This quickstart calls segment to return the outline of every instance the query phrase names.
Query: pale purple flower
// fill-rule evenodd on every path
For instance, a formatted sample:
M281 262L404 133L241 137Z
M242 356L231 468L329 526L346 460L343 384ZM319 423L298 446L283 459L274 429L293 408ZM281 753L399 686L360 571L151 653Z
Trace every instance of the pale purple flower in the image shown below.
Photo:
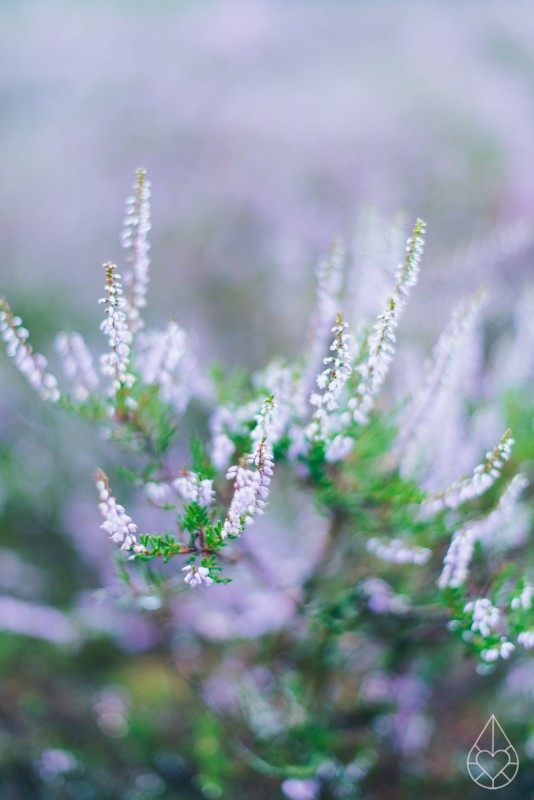
M144 490L150 502L159 507L171 505L173 501L173 494L171 488L168 483L160 482L149 482L144 485Z
M534 649L534 630L530 630L522 632L518 635L518 644L522 645L526 649Z
M74 399L81 402L85 401L98 386L99 379L94 367L93 358L82 336L77 332L68 333L62 332L57 335L55 342L56 349L61 358L63 370L66 377L72 382L72 392Z
M132 336L127 324L126 315L124 311L125 305L120 275L116 271L116 265L109 262L103 265L106 271L106 296L100 299L99 303L104 304L106 317L100 327L102 331L108 338L110 351L101 357L101 372L112 379L110 390L110 395L114 395L122 387L130 388L134 381L134 376L128 372L130 360L130 351Z
M222 535L224 539L228 536L239 536L245 528L253 522L253 516L257 509L257 498L259 478L258 472L249 469L241 464L229 468L226 479L234 481L234 494L224 523Z
M421 509L422 518L426 518L446 508L454 509L465 502L481 495L491 487L500 476L502 466L510 459L513 442L511 431L507 430L503 435L499 443L493 450L486 453L485 462L475 468L473 475L455 482L445 490L431 495L422 502Z
M423 712L428 703L430 693L428 687L418 676L407 673L393 676L390 689L390 698L398 707L391 717L391 725L390 732L395 748L408 757L418 755L428 747L429 738L433 725L432 721L425 716Z
M213 487L213 481L210 479L201 479L197 473L189 470L183 470L178 477L174 480L172 484L174 488L186 503L196 502L201 506L207 507L211 505L215 497L215 493Z
M467 603L464 608L464 613L472 615L472 619L471 630L475 633L479 633L485 638L490 637L500 625L501 621L501 615L499 609L493 605L488 598L479 598Z
M431 356L424 369L424 383L414 395L399 420L400 430L396 445L396 450L400 457L404 471L409 471L408 466L413 447L407 446L424 431L438 397L449 388L457 393L458 389L453 379L454 367L465 355L466 343L472 339L474 326L485 298L485 292L479 290L470 298L459 305L454 311L449 322L440 336ZM431 430L430 435L435 433Z
M104 520L100 527L107 532L112 541L121 545L120 550L132 551L135 556L145 551L144 546L138 543L135 534L137 530L137 526L126 512L124 507L120 505L111 493L107 477L100 469L97 473L96 485L100 502L98 507Z
M497 504L489 513L482 517L474 520L456 531L444 559L443 569L438 582L439 588L458 587L464 584L467 578L469 566L473 555L475 542L479 541L485 544L494 544L493 539L504 530L510 519L514 518L517 501L527 482L523 475L516 475L508 485L502 494Z
M290 800L315 800L318 796L320 785L318 781L311 779L305 779L289 778L284 780L281 786L283 794Z
M443 589L447 587L455 588L464 584L467 578L469 568L473 555L475 542L477 538L476 528L472 526L467 526L457 530L453 536L447 552L444 559L444 563L442 571L438 581L438 586Z
M126 310L129 328L133 334L145 325L140 314L140 309L145 308L150 264L149 254L150 244L148 235L151 228L150 217L150 183L146 176L145 170L139 169L137 173L137 180L134 186L134 194L127 199L122 240L122 245L127 251L127 267L124 281L127 291Z
M186 583L193 587L201 585L202 583L209 585L213 583L213 579L209 575L209 569L205 567L192 565L186 565L181 569L186 573L184 580Z
M348 324L343 321L342 315L338 313L336 325L330 330L335 334L330 350L335 354L322 359L325 367L317 378L317 385L320 391L311 394L310 403L316 407L313 419L306 432L309 441L327 441L334 419L334 425L341 420L339 415L333 416L332 413L338 409L340 398L352 371L352 357L349 345L350 336L345 332Z
M228 463L235 450L235 446L233 442L226 434L221 432L214 435L212 439L211 459L214 466L218 469L224 468Z
M273 472L273 458L271 442L275 413L274 399L270 398L264 402L261 410L256 417L256 425L251 434L251 440L255 445L251 454L242 460L240 464L230 467L227 473L227 479L234 481L234 492L223 527L222 536L240 536L244 529L252 523L254 514L263 514Z
M531 583L526 583L519 596L514 597L511 602L511 608L515 610L522 609L526 610L530 610L532 606L532 601L534 594L534 587Z
M303 467L301 468L306 469L304 464L298 464L298 458L307 454L309 446L309 441L306 435L306 431L300 424L292 423L288 429L288 436L289 440L288 457L291 461L297 462L296 468Z
M340 240L335 240L328 258L320 262L317 268L317 304L311 327L312 335L306 358L307 367L302 377L302 391L305 396L309 394L316 380L317 366L320 364L329 333L335 321L339 303L345 263L345 253Z
M0 335L6 345L6 352L20 372L24 375L30 384L39 394L42 399L55 403L60 399L60 393L58 389L57 380L51 373L47 372L48 360L42 355L34 352L32 347L27 340L29 336L27 329L23 327L21 318L13 315L10 306L4 298L0 298Z
M194 369L185 331L175 322L171 320L166 329L159 331L151 330L138 336L137 341L135 365L143 383L149 385L157 385L160 389L163 401L172 405L178 413L183 413L190 399L192 393L191 388L194 383L191 373Z
M215 497L215 493L213 487L213 481L210 479L201 479L198 484L198 496L197 501L200 506L209 507L213 501Z
M398 268L395 288L383 312L379 315L369 338L367 357L354 367L360 375L360 381L357 386L355 395L349 403L353 418L357 423L364 424L374 404L375 398L383 384L393 357L396 338L395 332L402 310L408 299L410 291L417 281L424 243L425 223L418 219L412 235L407 241L405 261Z
M401 539L394 539L390 540L375 538L370 538L367 543L367 550L382 560L394 563L403 564L410 563L418 565L425 565L431 556L431 550L424 547L415 547L406 545Z
M515 649L514 644L506 640L505 637L501 637L501 643L499 647L499 653L502 658L507 660L511 654Z
M476 541L492 544L495 536L504 530L510 519L514 518L517 501L526 484L526 479L521 475L516 475L508 485L502 494L496 506L486 515L473 521L462 527L453 535L449 548L445 556L443 569L438 582L439 588L458 587L465 583L473 554Z
M354 438L340 434L338 434L326 444L325 455L326 461L333 463L344 460L352 450L354 446Z
M271 394L276 398L277 413L273 421L274 427L272 431L272 442L278 441L287 433L294 420L301 420L308 412L307 398L304 394L301 375L301 370L294 364L284 364L276 360L269 363L266 368L255 373L252 378L253 385L262 395Z
M485 649L481 651L481 658L485 661L489 663L497 661L499 657L507 661L515 649L515 645L506 639L506 637L502 636L499 644L493 647Z
M35 763L35 768L40 777L44 781L55 781L59 776L62 780L64 775L76 769L80 764L73 754L66 750L55 748L49 748L42 751L40 758Z
M355 370L359 373L360 381L357 387L355 396L349 401L348 406L352 413L354 421L361 424L367 423L368 415L374 404L374 400L382 385L392 360L396 338L394 332L398 322L398 306L396 297L392 296L386 308L379 316L370 336L369 343L369 350L367 358L356 366Z
M528 508L519 503L519 498L528 484L526 477L518 473L508 484L501 495L497 504L490 512L476 522L478 538L484 547L500 550L516 546L527 539L530 528L530 514Z
M403 221L398 215L393 217L374 207L366 207L358 215L352 250L352 265L348 270L347 276L346 307L348 311L348 317L352 327L353 321L368 324L384 306L390 294L392 280L405 246L405 235Z
M390 584L382 579L373 577L367 579L362 582L361 587L362 592L367 596L369 609L374 613L402 613L406 611L408 607L407 597L399 594L395 594Z
M210 430L212 435L211 450L211 458L215 467L222 469L227 466L231 457L235 450L235 446L232 441L231 434L239 434L246 433L250 421L254 419L258 408L258 399L236 406L227 406L221 405L216 408L210 419Z

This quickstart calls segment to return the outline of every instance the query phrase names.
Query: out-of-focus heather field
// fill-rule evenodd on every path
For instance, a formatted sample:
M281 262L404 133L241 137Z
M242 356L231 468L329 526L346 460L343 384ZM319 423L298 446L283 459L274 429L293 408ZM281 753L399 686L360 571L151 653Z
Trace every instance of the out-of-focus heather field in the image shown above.
M475 395L487 404L503 373L508 388L532 379L532 355L508 365L499 361L523 300L523 325L530 313L524 299L534 276L534 8L530 2L303 1L293 0L66 2L0 2L0 289L25 320L40 351L52 353L55 330L75 328L98 344L104 260L122 261L119 239L124 197L137 166L147 167L153 190L152 271L147 318L152 322L174 316L193 334L202 361L257 368L276 353L292 355L300 348L314 297L314 267L339 233L353 258L363 257L365 221L402 214L409 227L417 215L428 223L428 244L419 285L400 329L399 365L391 383L403 389L458 300L484 284L489 290L481 352L492 377L485 379L477 363ZM217 751L225 730L192 702L186 679L195 677L201 655L208 672L221 641L242 637L212 677L211 690L223 709L234 701L225 679L238 677L252 640L287 623L292 611L284 594L263 591L249 574L228 588L227 601L187 596L185 621L178 602L172 635L158 627L157 610L144 614L114 601L116 563L99 519L91 478L94 466L110 464L110 452L85 425L39 404L2 352L0 358L0 784L2 800L136 800L221 796L233 767ZM283 553L282 581L290 582L301 567L286 532L318 550L324 526L307 495L295 497L280 485L276 514L258 525L258 544ZM533 707L532 674L523 666L495 699L498 708ZM282 798L269 778L254 784L236 768L235 797ZM257 667L244 675L251 716L264 713L258 699L269 678ZM489 414L480 424L470 470L500 427ZM521 458L531 464L534 453L530 420L522 426ZM164 636L171 640L175 663L162 654ZM459 720L457 734L465 736L467 721ZM150 519L137 510L140 527Z
M351 240L357 213L369 205L425 218L429 225L429 253L418 303L425 326L433 329L444 320L450 301L484 279L509 311L529 262L496 258L485 237L495 236L495 227L532 219L534 146L532 110L534 16L528 4L403 2L355 3L252 2L15 3L2 5L0 90L2 99L1 154L2 276L12 293L37 285L39 292L70 299L59 312L63 324L78 317L78 291L99 292L101 261L117 256L117 227L122 214L121 193L136 166L146 166L155 185L153 255L159 278L151 289L155 307L204 329L211 349L237 363L297 344L311 301L313 264L337 232ZM468 260L457 258L459 249L474 247Z

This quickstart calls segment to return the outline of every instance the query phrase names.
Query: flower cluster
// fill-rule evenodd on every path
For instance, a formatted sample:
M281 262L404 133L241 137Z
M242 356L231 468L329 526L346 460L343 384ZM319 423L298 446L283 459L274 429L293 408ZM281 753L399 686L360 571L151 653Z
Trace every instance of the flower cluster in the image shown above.
M99 509L104 519L101 528L106 531L113 542L121 545L120 550L132 551L134 555L139 555L145 551L144 545L138 543L135 534L137 530L137 526L126 512L124 507L118 503L110 490L108 478L103 471L98 470L96 476L96 486L99 496Z
M189 370L187 366L189 353L186 333L175 321L171 321L163 331L148 331L138 336L138 346L135 364L144 384L158 386L161 391L161 396L164 402L171 404L178 413L182 413L187 406L191 395Z
M516 647L503 633L505 626L505 619L499 608L495 606L489 598L483 597L471 599L456 611L457 617L448 622L448 629L460 632L462 640L470 643L477 648L483 663L487 665L498 660L500 657L507 660Z
M200 507L208 507L213 503L215 496L212 479L203 479L196 473L186 469L181 472L178 478L175 479L172 484L175 489L186 502L197 502Z
M422 385L414 394L399 420L399 434L396 445L396 450L402 466L406 467L409 462L414 442L425 429L439 395L455 382L451 380L455 365L466 349L466 344L472 338L474 325L482 307L486 296L484 290L479 290L456 308L433 350L432 354L425 366L423 373L424 377Z
M140 309L145 308L150 264L149 253L150 243L148 237L151 228L150 215L150 184L144 169L139 169L133 195L127 199L123 233L122 238L122 244L127 252L127 269L125 273L125 287L128 293L125 305L130 332L134 333L145 325L140 314Z
M472 521L455 532L453 536L445 557L442 571L438 581L439 587L443 589L447 587L458 588L464 584L468 576L468 571L473 555L475 543L479 541L483 543L491 539L496 530L502 530L505 524L515 513L518 499L528 482L520 473L514 477L502 494L496 506L485 516Z
M473 556L474 548L477 537L477 532L476 527L470 526L466 526L456 531L452 539L444 559L444 563L442 571L438 581L438 586L443 589L448 587L456 588L464 584L468 576L469 567Z
M500 441L494 449L486 453L486 459L484 463L476 467L471 477L457 481L446 489L427 498L422 505L422 515L430 516L444 509L454 509L465 502L481 495L491 487L499 477L504 463L510 459L513 442L511 431L507 430L503 435Z
M534 630L529 630L531 631L527 631L521 632L518 636L518 643L526 649L534 649Z
M408 608L407 598L402 595L396 594L390 584L380 578L368 578L360 584L359 588L367 603L368 608L374 613L379 614L391 613L396 614L403 614Z
M534 587L529 581L524 582L520 592L511 599L510 606L513 612L523 614L532 611L534 595ZM517 638L518 644L528 650L534 648L534 629L531 628L520 632Z
M209 585L213 583L213 579L209 575L209 569L205 567L192 565L186 565L182 569L182 571L187 573L184 578L185 583L193 587L201 585L202 583Z
M38 392L42 399L52 402L57 402L60 397L57 380L52 374L47 371L48 362L45 356L34 352L28 341L29 333L27 329L22 326L22 321L20 317L14 316L8 303L4 298L0 298L0 336L6 344L6 351L18 369L26 378L32 387Z
M254 419L258 406L258 400L254 400L239 405L223 406L218 406L210 417L210 430L212 435L211 444L211 460L216 469L223 469L227 467L231 457L236 449L234 438L245 435L250 428L250 421Z
M465 639L478 635L484 640L489 640L489 645L481 650L482 660L488 663L496 661L499 657L507 660L515 649L515 645L509 641L505 635L500 635L504 624L500 610L486 597L468 601L463 610L471 621L470 628L463 633Z
M481 652L481 656L484 661L489 662L497 661L499 657L507 660L515 649L515 645L509 641L506 637L502 636L497 644L489 648L483 649Z
M500 658L508 659L515 649L514 645L504 636L499 635L503 625L503 621L499 609L486 597L481 597L466 604L463 612L471 617L471 634L478 634L484 639L490 639L497 638L497 642L481 651L482 660L490 663Z
M256 444L252 453L243 459L240 464L230 467L227 473L227 479L234 481L234 494L224 524L222 534L223 538L240 536L244 529L252 523L254 514L263 514L273 471L273 458L270 434L276 409L273 397L269 397L264 403L260 412L257 416L256 426L251 437Z
M532 602L534 595L534 587L531 583L526 583L521 592L519 596L514 597L511 602L511 608L516 610L521 608L525 610L530 610L532 607Z
M317 385L321 393L313 392L310 398L310 402L316 409L312 422L308 428L307 435L310 440L326 441L329 431L329 413L334 411L338 408L340 396L344 389L352 370L352 357L349 345L350 336L345 331L348 326L338 312L336 324L332 329L335 337L330 349L335 355L324 358L323 362L326 368L317 378Z
M110 351L101 356L101 370L104 375L112 378L110 394L114 395L122 388L130 389L133 384L134 378L133 374L129 372L130 354L132 335L128 327L126 315L124 309L126 304L124 300L120 274L116 271L116 265L109 262L104 265L106 272L106 296L98 301L105 305L105 312L106 316L100 326L102 331L108 338Z
M308 398L304 392L304 387L300 370L296 365L282 363L276 359L264 369L253 375L253 384L258 393L273 395L276 399L277 412L273 420L273 426L271 431L273 441L279 441L287 434L292 441L295 427L295 420L304 419L309 412ZM304 431L300 430L300 434L304 435Z
M396 339L395 332L398 322L398 304L396 296L392 296L386 308L379 316L371 334L369 344L369 354L366 360L357 366L361 381L357 388L356 396L350 400L349 405L356 423L365 424L374 403L374 399L382 385L393 357Z
M55 342L56 349L61 358L64 374L71 381L73 398L80 402L85 401L98 387L99 379L95 369L92 355L82 336L77 332L67 333L63 332L57 335Z
M422 547L411 547L407 545L400 539L385 540L372 537L367 543L367 550L384 561L400 564L405 564L410 563L418 565L423 565L427 563L431 555L431 549Z
M468 614L472 614L472 621L471 630L474 632L479 632L484 638L488 638L498 627L500 622L500 611L486 598L479 598L466 604L464 608L464 613Z
M149 481L144 486L145 493L151 504L157 507L164 508L174 507L174 494L170 484L166 482Z
M413 233L407 243L405 260L397 272L395 289L384 310L379 316L374 326L369 340L367 357L355 367L361 378L354 395L349 404L354 421L360 424L365 424L386 376L393 357L396 338L395 332L400 318L401 311L407 302L411 288L416 285L424 245L425 223L421 220L417 220Z
M345 262L345 253L340 240L334 240L329 258L319 263L317 270L317 300L316 311L312 323L312 335L306 358L307 366L302 380L304 391L308 395L313 389L316 378L316 370L321 361L330 330L336 319L336 314L338 310Z

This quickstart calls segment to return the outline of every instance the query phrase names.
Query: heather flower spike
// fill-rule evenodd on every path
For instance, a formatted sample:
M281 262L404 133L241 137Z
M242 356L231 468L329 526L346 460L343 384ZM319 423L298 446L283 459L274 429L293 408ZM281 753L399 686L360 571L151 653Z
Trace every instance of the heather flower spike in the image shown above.
M504 463L510 459L513 440L509 428L503 435L499 443L493 450L486 453L486 459L484 463L476 467L472 476L455 482L445 490L431 495L423 502L421 510L423 515L430 516L446 508L451 509L457 508L460 504L479 496L489 489L499 477Z
M127 253L126 261L127 265L124 275L124 282L127 293L125 305L129 328L133 334L145 326L141 315L141 311L146 305L146 296L149 278L149 272L150 260L149 255L150 243L148 237L151 228L150 213L150 182L146 176L146 171L140 167L137 173L137 179L134 189L134 194L127 200L122 243Z
M472 335L473 327L486 298L485 290L481 289L457 307L440 337L424 370L425 379L422 386L413 396L400 420L400 432L396 447L398 455L404 460L406 456L406 448L425 424L427 418L440 392L446 388L453 366L464 350L466 341Z
M313 420L308 429L307 434L310 440L326 441L329 430L329 413L337 411L339 404L339 399L344 389L352 370L352 358L349 344L350 336L346 331L348 325L344 321L342 315L338 312L335 326L331 329L335 336L329 350L334 354L323 359L325 368L317 378L317 385L320 391L312 393L310 402L316 409Z
M256 425L250 437L255 445L251 454L243 458L238 465L230 467L227 473L227 479L234 481L234 494L224 524L222 532L223 538L240 536L247 526L252 525L254 514L263 514L273 471L273 457L271 441L272 431L276 409L272 395L263 404L261 410L256 418Z
M185 410L191 397L192 367L189 350L189 345L186 333L175 321L171 321L163 331L142 331L137 338L137 353L135 361L135 365L144 384L159 386L161 393L162 399L173 406L179 414Z
M405 260L397 270L395 288L384 310L378 317L369 338L367 357L355 367L360 378L355 395L349 403L354 421L361 424L366 424L369 413L373 407L375 399L383 384L393 357L396 340L395 332L403 308L406 304L411 290L416 284L418 279L420 263L424 247L426 226L420 218L416 223L411 237L407 240Z
M104 375L111 378L110 395L114 396L122 389L130 389L134 381L134 376L128 371L130 360L130 348L132 340L132 335L127 324L121 277L115 264L109 262L104 265L106 276L106 296L100 299L100 303L105 305L105 311L106 317L100 326L103 333L108 337L109 352L101 356L101 370Z
M0 298L0 335L6 345L6 352L13 361L18 370L23 374L33 388L38 392L42 399L55 403L60 399L60 393L58 389L57 378L47 371L48 360L42 355L34 352L28 341L29 333L27 329L23 327L21 318L13 315L10 306L5 298Z
M475 543L479 541L483 544L492 538L498 531L502 532L507 521L512 518L517 507L518 499L528 483L523 475L518 474L510 482L502 494L496 506L486 515L470 522L465 526L460 528L454 535L444 559L443 569L438 582L440 589L461 587L467 580L469 567L473 556Z
M317 290L316 309L312 323L312 335L306 358L307 368L302 379L303 392L308 395L312 389L316 376L316 369L321 360L329 334L335 321L340 299L345 263L345 253L341 239L335 239L328 258L320 262L317 268Z
M496 640L494 644L484 648L480 654L485 662L494 662L500 657L507 660L516 647L505 636L500 634L503 624L501 612L488 598L484 597L469 601L462 610L471 618L470 633L474 636L479 636L484 640Z
M107 476L101 469L96 472L96 488L100 499L99 508L104 520L101 526L108 534L111 540L120 545L121 550L132 552L134 556L142 553L146 550L143 545L138 542L136 536L137 526L126 512L123 506L119 504L111 492Z
M79 402L83 402L98 388L99 379L94 367L93 357L82 336L76 332L68 333L62 332L57 335L55 342L56 350L61 358L64 373L72 385L72 397Z

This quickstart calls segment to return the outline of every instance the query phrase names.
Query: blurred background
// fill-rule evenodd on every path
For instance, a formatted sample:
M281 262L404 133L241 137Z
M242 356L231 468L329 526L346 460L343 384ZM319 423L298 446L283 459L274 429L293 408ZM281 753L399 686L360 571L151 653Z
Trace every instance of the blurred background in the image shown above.
M99 295L102 261L120 258L118 235L125 193L137 166L146 166L153 182L153 308L203 330L214 354L242 363L243 357L261 363L266 353L298 345L311 296L313 266L338 233L351 245L358 213L371 205L391 213L402 211L409 222L419 214L430 226L420 307L426 309L437 284L443 303L424 315L430 328L442 324L447 302L482 280L498 289L498 305L514 303L529 263L503 259L490 242L498 225L505 240L523 244L522 219L531 227L534 194L533 155L534 16L528 3L476 2L315 2L251 0L240 2L48 2L22 2L1 4L0 90L3 110L0 143L2 178L0 192L2 281L12 295L38 283L40 293L70 298ZM80 308L69 302L60 313L62 324L79 319ZM242 337L243 326L256 334ZM457 257L470 248L469 259Z
M373 214L424 217L430 230L421 283L403 325L403 338L419 352L427 351L457 300L484 283L491 293L485 313L486 356L514 324L516 309L534 275L534 10L530 2L373 0L243 0L5 1L0 3L0 288L27 323L37 350L49 353L56 330L75 328L97 343L103 260L121 261L119 238L125 197L139 165L147 168L153 189L152 272L147 318L153 322L172 316L195 334L203 361L258 367L271 355L298 353L313 302L315 265L338 234L357 258L363 220ZM210 760L218 733L202 715L184 722L186 686L158 656L158 626L153 619L112 601L114 565L93 504L91 476L95 463L105 464L104 448L84 426L39 406L5 357L0 356L0 628L0 780L7 798L219 797L216 776L192 782L191 764ZM288 618L283 600L272 598L269 621L262 619L263 596L244 612L235 598L232 621L206 616L204 636L258 635ZM187 629L178 630L182 671L195 661L195 640ZM289 509L304 530L322 527L312 508Z

